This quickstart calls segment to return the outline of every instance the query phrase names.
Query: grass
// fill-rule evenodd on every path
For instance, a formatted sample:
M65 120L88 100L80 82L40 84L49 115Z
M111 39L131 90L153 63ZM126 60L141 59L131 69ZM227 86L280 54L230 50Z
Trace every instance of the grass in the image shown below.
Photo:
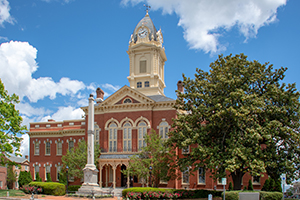
M7 195L7 191L9 192L9 196L25 196L25 193L23 191L19 190L14 190L10 189L8 190L0 190L0 197L6 197Z

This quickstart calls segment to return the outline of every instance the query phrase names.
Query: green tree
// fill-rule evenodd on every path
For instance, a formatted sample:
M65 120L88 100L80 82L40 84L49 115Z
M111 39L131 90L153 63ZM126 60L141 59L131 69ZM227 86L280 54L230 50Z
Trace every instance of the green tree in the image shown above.
M22 185L28 185L31 181L32 183L32 179L30 171L29 172L25 171L21 171L19 175L18 181L19 185L20 188L24 186Z
M5 88L0 78L0 153L0 164L3 165L8 161L5 157L10 157L9 154L15 154L16 156L20 155L20 149L22 138L18 136L23 135L27 127L21 125L22 121L20 114L19 116L19 111L15 109L15 104L19 103L19 97L15 94L9 95Z
M47 178L46 182L52 182L51 176L50 173L47 173Z
M66 166L68 166L69 167L68 172L68 178L72 177L75 179L82 179L84 174L83 173L83 169L87 163L87 144L85 140L81 140L83 141L80 141L77 147L75 147L70 151L68 150L66 154L62 156L62 162L64 167L61 173L61 177L65 177L66 175ZM99 145L95 145L94 152L94 157L95 165L98 169L98 160L101 151Z
M130 157L129 167L125 170L122 171L125 176L129 175L132 176L136 176L140 179L144 179L145 180L150 181L150 166L152 167L151 174L151 183L148 184L151 186L158 187L161 180L162 181L167 181L174 177L175 168L173 168L174 164L172 159L174 155L170 148L166 146L164 141L160 139L162 138L153 129L149 134L145 136L145 141L147 145L140 150L142 151L138 154Z
M249 191L253 191L253 185L251 179L249 179L248 185L248 189Z
M233 187L232 182L229 182L229 184L228 191L232 191L233 189Z
M13 172L13 167L12 165L8 165L7 168L7 176L6 180L7 182L7 186L9 189L13 189L13 184L16 180L17 175L16 175L14 170Z
M42 182L42 178L40 176L38 171L36 174L36 182Z
M178 92L175 108L179 111L173 124L174 130L171 134L170 143L181 149L192 146L190 155L177 159L177 165L182 166L196 165L195 169L199 166L203 165L210 169L216 178L224 177L226 170L230 172L234 186L234 190L240 190L243 175L248 171L254 176L267 172L274 173L277 168L276 174L285 172L289 181L297 177L295 171L299 170L300 163L299 156L300 152L299 131L299 124L300 112L299 93L296 89L295 84L282 84L287 67L274 70L272 66L267 63L261 64L257 61L248 61L246 56L241 54L235 56L231 55L224 57L220 55L216 61L210 64L210 72L205 72L197 68L194 80L183 75L184 93Z
M264 184L261 190L264 191L269 191L270 189L269 190L270 186L270 179L266 179Z

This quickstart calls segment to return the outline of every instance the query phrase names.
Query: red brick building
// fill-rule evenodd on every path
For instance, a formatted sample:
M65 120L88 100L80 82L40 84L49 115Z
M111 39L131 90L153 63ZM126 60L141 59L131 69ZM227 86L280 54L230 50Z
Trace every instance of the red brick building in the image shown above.
M125 86L120 89L102 102L104 95L103 91L99 87L96 92L97 94L95 109L95 142L100 144L101 152L99 159L99 183L100 187L123 187L130 182L120 171L127 168L130 156L137 153L144 144L144 135L149 133L153 129L164 138L167 138L167 133L171 129L172 119L176 117L176 111L173 107L175 100L167 97L164 94L165 83L164 80L164 64L167 59L163 45L163 36L161 30L157 31L147 12L145 17L139 22L131 36L128 51L130 61L129 66L129 74L128 79L130 86ZM62 166L61 157L67 150L77 145L79 141L83 139L87 140L88 108L82 107L85 114L85 119L75 120L67 120L59 122L52 120L45 122L30 123L30 158L31 162L30 169L34 179L38 171L43 181L46 180L47 173L50 173L52 181L58 181L58 174ZM168 183L162 183L161 186L171 188L188 188L223 189L222 185L210 178L210 172L197 169L193 176L185 172L177 172L179 179L169 181ZM254 189L260 189L265 179L260 180L254 180ZM134 178L132 186L141 186L140 180ZM244 176L243 184L248 185L248 181L250 177L248 174ZM178 81L178 89L182 90L182 83ZM181 150L177 150L177 154L182 154ZM79 180L72 184L79 184ZM182 153L188 154L188 151Z

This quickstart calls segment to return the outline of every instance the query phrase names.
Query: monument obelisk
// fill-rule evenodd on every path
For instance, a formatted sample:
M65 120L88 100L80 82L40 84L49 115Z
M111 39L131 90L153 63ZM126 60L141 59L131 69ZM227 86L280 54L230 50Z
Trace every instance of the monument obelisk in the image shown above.
M84 169L83 168L84 174L84 182L77 192L77 194L101 194L101 190L98 183L98 170L94 164L94 99L92 94L91 93L89 99L88 114L88 131L87 152L87 163Z

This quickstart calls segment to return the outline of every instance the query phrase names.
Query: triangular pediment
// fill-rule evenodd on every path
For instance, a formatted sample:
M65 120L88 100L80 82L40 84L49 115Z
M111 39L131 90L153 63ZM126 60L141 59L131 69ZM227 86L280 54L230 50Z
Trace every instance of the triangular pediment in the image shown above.
M125 85L120 89L110 96L104 101L98 106L111 106L125 104L148 104L155 103L153 102L155 101L148 97L134 89L131 88Z

